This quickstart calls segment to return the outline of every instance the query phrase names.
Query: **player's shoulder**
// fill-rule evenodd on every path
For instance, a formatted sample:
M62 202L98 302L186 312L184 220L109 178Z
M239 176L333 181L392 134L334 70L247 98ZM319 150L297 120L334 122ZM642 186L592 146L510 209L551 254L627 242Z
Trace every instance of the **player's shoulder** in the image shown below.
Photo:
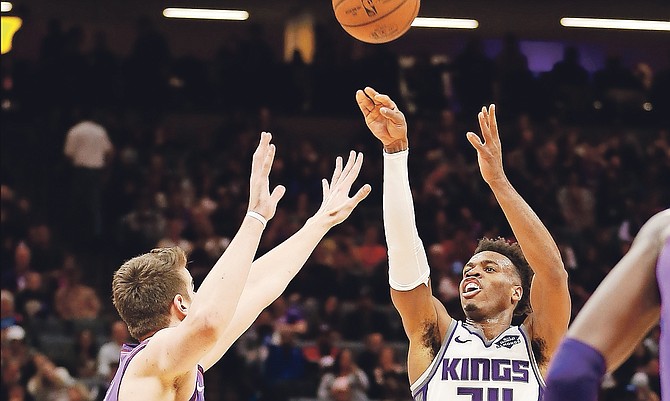
M670 233L667 229L670 228L670 208L659 212L653 215L643 226L641 230L652 231L661 234L661 233L665 234L665 240Z
M657 213L650 218L642 227L636 238L642 241L647 241L660 247L670 238L670 208Z
M170 348L175 346L174 341L173 328L165 328L158 331L150 337L144 340L140 343L142 355L142 358L135 358L133 362L138 369L138 373L145 372L149 375L154 375L160 371L158 368L160 364L160 360Z

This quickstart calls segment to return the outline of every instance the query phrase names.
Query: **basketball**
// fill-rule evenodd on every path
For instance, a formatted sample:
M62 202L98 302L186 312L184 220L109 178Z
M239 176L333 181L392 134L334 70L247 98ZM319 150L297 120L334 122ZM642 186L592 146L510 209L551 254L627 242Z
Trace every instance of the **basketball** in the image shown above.
M332 3L336 19L345 31L355 38L364 42L374 44L385 43L397 39L408 31L420 8L420 0L333 0Z

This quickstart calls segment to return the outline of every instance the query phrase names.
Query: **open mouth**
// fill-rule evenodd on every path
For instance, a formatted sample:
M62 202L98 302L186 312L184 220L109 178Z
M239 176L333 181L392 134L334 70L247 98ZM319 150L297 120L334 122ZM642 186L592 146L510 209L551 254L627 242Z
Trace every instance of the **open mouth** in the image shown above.
M463 289L462 296L465 298L471 298L478 294L481 290L481 288L478 282L474 281L471 281L467 283Z

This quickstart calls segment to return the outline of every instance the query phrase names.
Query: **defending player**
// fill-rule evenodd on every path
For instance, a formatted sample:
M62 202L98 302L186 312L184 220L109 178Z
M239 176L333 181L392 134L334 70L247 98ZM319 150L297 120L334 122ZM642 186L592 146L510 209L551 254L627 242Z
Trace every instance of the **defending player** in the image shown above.
M399 312L409 341L408 370L412 393L416 400L511 401L541 399L543 390L542 374L547 368L549 359L567 330L570 314L570 303L566 273L557 247L549 233L529 206L514 189L503 172L501 147L493 105L478 114L484 142L474 133L468 133L467 138L476 150L481 174L494 193L519 243L512 245L503 240L481 239L474 255L464 267L460 290L461 303L466 315L466 322L457 321L449 316L445 308L432 294L426 255L416 228L407 168L408 148L407 127L404 115L390 98L368 87L356 92L356 98L369 129L382 142L384 149L384 178L383 209L389 256L389 279L393 303ZM526 315L522 326L511 326L514 315Z
M603 281L576 318L552 363L548 373L546 401L596 401L601 380L606 370L613 371L626 360L648 331L661 320L661 334L659 358L661 373L661 399L666 400L670 399L670 310L667 303L670 295L670 208L652 217L641 229L628 252Z
M127 261L114 275L112 286L114 304L129 328L131 335L142 342L135 347L125 346L122 352L120 366L105 397L105 401L156 400L183 401L204 401L203 372L217 362L231 345L251 324L263 309L277 298L303 265L317 244L330 229L348 217L355 206L369 194L371 186L365 185L350 199L348 193L361 168L363 156L352 151L345 166L338 156L331 181L323 180L323 199L320 209L292 237L252 263L266 222L274 216L277 204L285 190L280 185L270 193L268 179L275 153L270 133L262 133L260 143L253 156L248 212L237 234L205 279L196 294L193 288L193 281L187 269L185 254L178 248L158 249Z

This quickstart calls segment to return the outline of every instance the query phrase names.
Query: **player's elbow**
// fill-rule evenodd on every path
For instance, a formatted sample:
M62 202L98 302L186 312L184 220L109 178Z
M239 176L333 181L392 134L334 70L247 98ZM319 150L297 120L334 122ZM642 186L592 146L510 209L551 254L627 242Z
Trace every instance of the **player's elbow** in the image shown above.
M216 342L218 337L223 333L224 329L219 319L211 314L205 314L203 313L193 317L190 325L191 325L193 333L198 336L199 341L205 343L212 343Z
M553 270L552 268L552 270L553 276L556 281L563 282L567 282L568 280L568 273L560 257L556 260Z

